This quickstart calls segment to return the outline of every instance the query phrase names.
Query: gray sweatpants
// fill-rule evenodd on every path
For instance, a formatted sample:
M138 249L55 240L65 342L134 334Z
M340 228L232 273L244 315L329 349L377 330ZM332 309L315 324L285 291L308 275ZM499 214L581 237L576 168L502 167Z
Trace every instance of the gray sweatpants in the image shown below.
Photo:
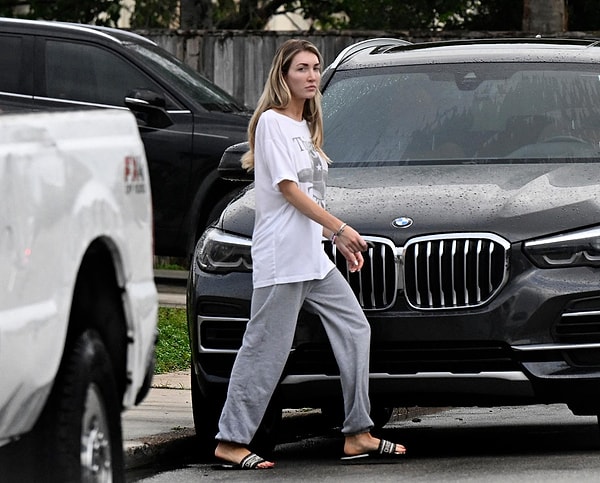
M246 444L250 443L266 411L267 407L280 379L292 345L299 311L302 306L319 315L331 344L339 369L344 402L345 419L342 431L346 436L369 431L373 425L370 415L370 405L368 393L369 371L370 327L349 285L337 269L332 269L324 279L277 285L255 289L252 297L251 314L241 348L236 357L228 389L227 399L220 418L218 440Z

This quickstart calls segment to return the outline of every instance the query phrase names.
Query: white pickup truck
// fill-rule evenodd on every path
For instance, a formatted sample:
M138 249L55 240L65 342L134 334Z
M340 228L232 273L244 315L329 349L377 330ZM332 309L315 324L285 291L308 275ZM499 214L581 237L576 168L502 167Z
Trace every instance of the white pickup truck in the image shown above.
M151 194L145 154L134 117L129 111L98 110L0 115L0 447L0 481L19 481L124 481L121 427L121 411L140 402L148 391L154 367L154 348L156 339L157 293L154 285Z

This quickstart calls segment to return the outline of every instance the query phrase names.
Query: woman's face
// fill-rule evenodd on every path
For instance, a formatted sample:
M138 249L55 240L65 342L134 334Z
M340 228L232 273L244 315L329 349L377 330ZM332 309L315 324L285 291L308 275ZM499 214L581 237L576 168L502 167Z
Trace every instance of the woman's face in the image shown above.
M294 99L305 100L313 98L317 92L319 86L321 74L321 67L317 55L308 51L301 51L293 57L288 71L284 78L289 88Z

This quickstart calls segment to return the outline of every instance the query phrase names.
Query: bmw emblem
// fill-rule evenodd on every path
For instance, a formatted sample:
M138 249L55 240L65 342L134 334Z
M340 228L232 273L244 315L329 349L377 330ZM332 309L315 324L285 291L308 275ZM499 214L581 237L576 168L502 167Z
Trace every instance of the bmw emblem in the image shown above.
M398 217L392 221L392 226L396 228L406 228L410 227L413 223L412 219L408 217Z

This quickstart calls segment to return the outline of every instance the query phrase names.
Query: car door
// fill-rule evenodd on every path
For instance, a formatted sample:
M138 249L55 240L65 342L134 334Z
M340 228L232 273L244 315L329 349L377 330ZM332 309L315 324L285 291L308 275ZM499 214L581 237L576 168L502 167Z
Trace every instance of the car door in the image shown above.
M30 109L32 105L32 72L31 67L33 43L32 38L18 34L0 33L0 110Z
M173 124L165 128L156 128L145 123L142 116L138 116L138 122L148 161L154 210L155 242L158 252L162 246L169 245L172 239L177 239L183 216L187 210L187 192L190 172L193 130L193 113L175 99L164 87L151 77L151 72L145 71L120 52L105 47L74 39L51 38L39 37L36 41L35 83L34 100L36 106L58 108L94 106L99 107L125 108L124 98L136 90L150 90L165 97L166 108Z

